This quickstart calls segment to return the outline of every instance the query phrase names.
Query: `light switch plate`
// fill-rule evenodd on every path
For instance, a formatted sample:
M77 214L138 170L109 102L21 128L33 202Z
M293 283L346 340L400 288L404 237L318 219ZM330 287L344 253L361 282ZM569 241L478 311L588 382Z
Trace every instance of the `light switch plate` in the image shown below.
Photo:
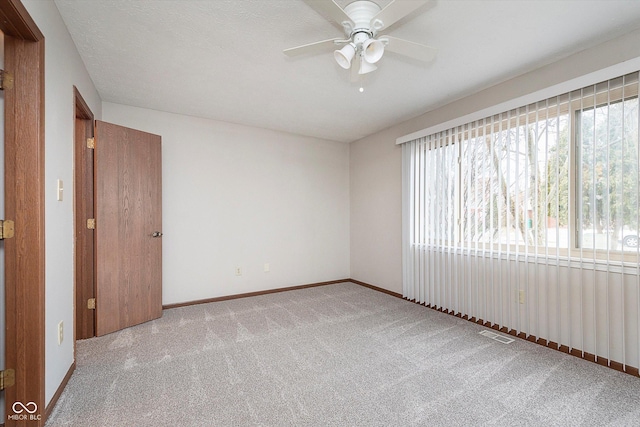
M63 321L60 321L58 324L58 345L61 345L64 339L64 330Z
M58 179L57 182L57 200L59 201L63 201L63 181L60 179Z

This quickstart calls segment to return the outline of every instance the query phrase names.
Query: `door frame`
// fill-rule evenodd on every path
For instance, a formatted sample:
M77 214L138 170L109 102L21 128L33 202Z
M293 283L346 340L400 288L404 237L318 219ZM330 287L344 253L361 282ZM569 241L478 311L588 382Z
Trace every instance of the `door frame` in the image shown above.
M14 402L34 402L37 406L33 421L28 422L3 419L7 427L17 425L44 425L45 419L45 205L44 181L45 177L44 115L45 111L44 94L44 37L20 0L2 0L0 4L0 30L4 32L5 69L14 76L14 87L5 91L5 218L15 221L15 237L5 240L6 348L5 367L15 369L16 378L15 385L5 390L5 414L13 414L11 408Z
M76 87L74 86L74 232L74 263L75 327L74 352L75 353L75 340L95 337L95 310L88 309L87 300L95 297L95 237L93 231L87 229L86 220L94 217L94 161L93 150L87 147L86 140L94 136L94 115Z

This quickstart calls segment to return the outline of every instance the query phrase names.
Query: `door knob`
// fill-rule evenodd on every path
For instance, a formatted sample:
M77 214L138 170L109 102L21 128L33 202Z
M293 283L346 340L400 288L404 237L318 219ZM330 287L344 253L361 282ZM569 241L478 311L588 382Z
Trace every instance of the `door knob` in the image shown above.
M157 238L162 236L163 234L162 232L156 231L152 233L152 237Z

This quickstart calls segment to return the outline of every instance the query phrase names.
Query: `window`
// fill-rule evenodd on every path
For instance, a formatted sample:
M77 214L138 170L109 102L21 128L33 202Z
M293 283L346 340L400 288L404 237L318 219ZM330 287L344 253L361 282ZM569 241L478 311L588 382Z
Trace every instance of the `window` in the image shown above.
M413 168L411 181L412 207L415 222L412 226L413 244L434 244L479 250L497 250L544 254L591 254L595 258L603 256L599 251L614 252L637 251L640 226L638 128L638 72L617 79L510 111L424 138L412 150Z
M403 297L495 328L505 329L546 344L587 353L626 365L640 367L640 248L637 240L640 229L640 180L638 72L404 143L403 148Z
M461 138L462 200L462 223L464 240L468 243L478 242L543 247L568 247L567 218L568 115L559 113L559 107L546 104L518 110L501 117L493 118L489 126L486 122L470 127L470 132L463 133Z
M576 111L576 145L578 162L577 171L577 247L589 249L604 250L636 251L638 247L638 192L638 99L634 91L632 99L619 95L612 101Z

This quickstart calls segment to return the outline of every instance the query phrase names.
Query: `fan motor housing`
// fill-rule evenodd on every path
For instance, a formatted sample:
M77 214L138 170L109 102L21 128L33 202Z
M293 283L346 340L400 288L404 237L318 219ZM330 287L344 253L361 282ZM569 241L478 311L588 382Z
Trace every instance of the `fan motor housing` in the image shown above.
M348 15L354 25L352 27L350 23L343 23L346 35L350 38L354 37L362 33L368 34L369 37L373 37L375 32L371 27L371 21L381 10L380 6L371 1L365 0L359 0L349 4L344 8L344 12Z

